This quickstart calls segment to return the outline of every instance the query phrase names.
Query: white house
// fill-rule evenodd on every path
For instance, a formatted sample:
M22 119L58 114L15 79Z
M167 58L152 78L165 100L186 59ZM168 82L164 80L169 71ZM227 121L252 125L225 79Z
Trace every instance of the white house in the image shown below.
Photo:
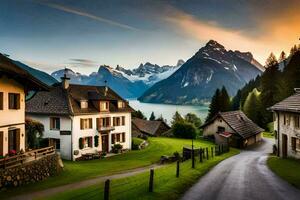
M48 86L41 82L31 75L26 71L21 68L12 60L1 54L0 55L0 156L4 156L8 154L13 151L17 152L26 150L25 122L25 96L28 91L33 90L48 90Z
M300 88L295 89L295 94L287 98L271 107L270 110L272 110L274 114L274 129L276 133L276 140L277 152L278 156L283 157L292 157L300 159Z
M114 144L118 143L122 145L124 149L131 149L131 113L133 110L125 100L108 87L104 86L93 86L69 84L69 79L65 75L62 79L61 84L56 85L48 92L39 92L30 99L26 104L26 117L39 121L43 124L45 129L43 138L49 138L50 145L54 145L56 149L60 152L62 158L70 160L74 160L84 154L89 153L95 153L100 151L105 152L110 152Z

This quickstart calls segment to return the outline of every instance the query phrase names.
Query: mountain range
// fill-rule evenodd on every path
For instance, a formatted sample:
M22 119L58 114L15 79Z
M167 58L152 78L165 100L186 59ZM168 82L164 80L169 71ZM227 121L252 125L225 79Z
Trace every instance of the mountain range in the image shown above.
M239 89L252 79L261 74L264 68L255 60L250 52L245 52L226 50L224 46L213 40L211 40L192 57L187 61L175 72L172 75L165 79L156 83L150 88L140 97L138 99L143 102L175 104L202 104L209 101L216 89L225 86L230 96L233 96L237 91ZM169 92L171 91L177 91L175 92Z
M125 98L136 98L140 96L149 88L154 84L159 81L166 78L176 71L184 62L183 60L179 60L175 66L168 66L170 65L161 66L154 64L149 63L141 64L136 68L132 70L126 69L118 65L115 69L109 66L105 65L100 66L97 72L94 72L89 75L85 75L75 72L68 68L56 71L51 74L54 78L58 80L66 73L69 78L71 83L75 84L94 85L104 85L106 80L106 84Z

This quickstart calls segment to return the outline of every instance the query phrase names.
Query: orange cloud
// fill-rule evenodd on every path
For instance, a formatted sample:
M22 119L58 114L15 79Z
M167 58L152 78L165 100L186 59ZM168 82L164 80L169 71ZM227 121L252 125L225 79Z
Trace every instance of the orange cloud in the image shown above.
M174 26L175 30L178 30L180 34L186 35L202 42L206 42L210 39L216 40L225 46L226 48L234 50L248 51L252 52L255 58L263 64L271 51L275 53L275 55L279 55L282 50L286 51L288 53L292 45L293 45L297 42L300 31L299 21L300 23L300 15L296 12L291 10L283 13L270 20L266 19L261 19L258 23L257 29L264 34L257 36L250 36L241 30L241 31L225 28L216 22L208 22L198 19L193 16L178 10L173 10L173 14L165 17L166 21Z

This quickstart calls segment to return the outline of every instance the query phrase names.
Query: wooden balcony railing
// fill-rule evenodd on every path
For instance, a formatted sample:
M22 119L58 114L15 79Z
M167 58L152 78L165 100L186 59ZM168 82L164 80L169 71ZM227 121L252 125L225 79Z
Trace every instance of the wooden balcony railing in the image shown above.
M0 169L12 168L23 164L32 161L37 160L41 158L45 157L49 155L55 154L55 150L53 146L49 147L28 151L23 154L12 156L5 158L0 159Z

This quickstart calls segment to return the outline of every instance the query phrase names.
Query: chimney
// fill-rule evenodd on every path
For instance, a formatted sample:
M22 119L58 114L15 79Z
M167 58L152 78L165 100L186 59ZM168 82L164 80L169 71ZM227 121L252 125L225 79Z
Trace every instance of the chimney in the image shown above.
M69 80L71 79L67 77L67 69L66 67L64 71L64 75L65 76L61 77L61 82L62 86L64 89L68 89L69 85Z
M300 88L294 88L295 93L300 93Z
M105 81L105 87L104 96L107 96L108 89L107 85L107 81L105 79L104 83Z

